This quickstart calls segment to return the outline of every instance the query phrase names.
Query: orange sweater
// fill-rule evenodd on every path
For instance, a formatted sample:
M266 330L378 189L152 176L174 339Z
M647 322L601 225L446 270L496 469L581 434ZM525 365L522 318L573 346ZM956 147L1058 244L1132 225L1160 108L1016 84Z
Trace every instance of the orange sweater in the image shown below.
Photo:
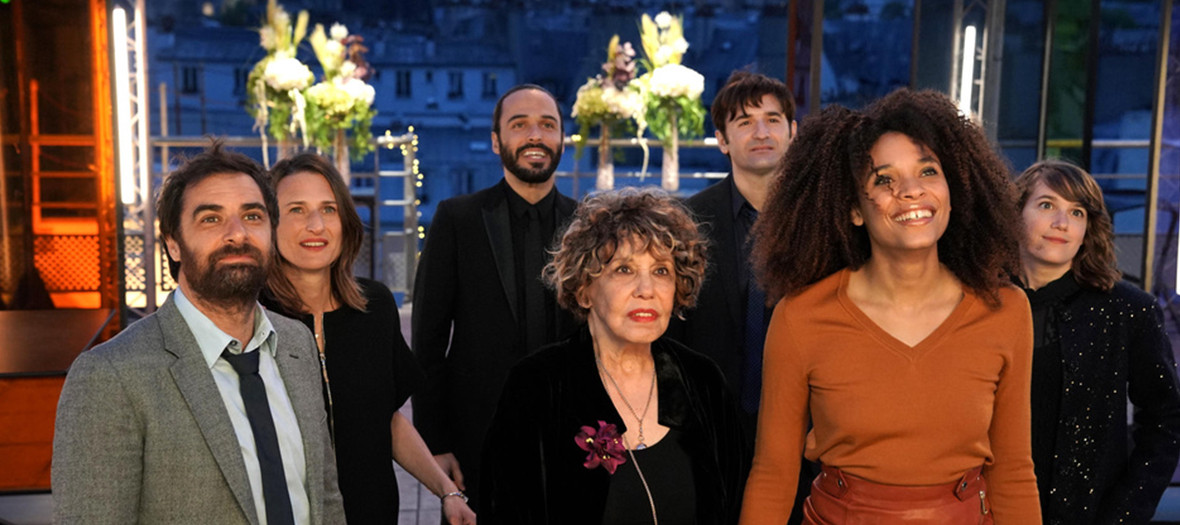
M1030 311L1025 295L1013 286L1000 291L1001 307L993 310L967 289L962 301L936 330L914 348L903 344L873 323L847 296L849 270L843 270L780 302L774 311L765 346L763 389L754 462L745 492L741 525L784 523L791 512L801 455L877 483L914 486L953 483L967 470L983 464L996 525L1040 524L1041 518L1030 449L1030 386L1032 338ZM809 417L815 427L807 432Z

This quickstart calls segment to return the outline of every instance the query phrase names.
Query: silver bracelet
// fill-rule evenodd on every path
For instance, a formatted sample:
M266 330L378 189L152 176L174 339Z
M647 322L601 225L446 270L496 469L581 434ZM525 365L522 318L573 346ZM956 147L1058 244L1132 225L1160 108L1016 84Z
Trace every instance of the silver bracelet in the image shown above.
M440 496L440 503L446 501L444 500L448 497L456 496L463 499L464 504L468 502L468 498L463 492L459 491L453 491L455 492L450 492Z

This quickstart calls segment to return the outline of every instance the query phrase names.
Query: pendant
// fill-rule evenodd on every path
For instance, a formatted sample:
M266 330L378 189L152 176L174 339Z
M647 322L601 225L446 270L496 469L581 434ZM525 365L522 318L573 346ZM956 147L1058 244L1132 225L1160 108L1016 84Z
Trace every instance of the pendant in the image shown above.
M647 446L645 443L641 442L636 446L635 450L642 450L648 447Z

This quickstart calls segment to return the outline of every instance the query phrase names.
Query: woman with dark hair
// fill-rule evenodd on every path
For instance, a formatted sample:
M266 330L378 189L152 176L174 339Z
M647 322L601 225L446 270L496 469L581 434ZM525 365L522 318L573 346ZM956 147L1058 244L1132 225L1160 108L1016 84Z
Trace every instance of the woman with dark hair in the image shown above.
M316 154L303 153L277 163L271 170L271 183L277 195L279 218L274 238L277 249L262 302L272 310L303 321L313 333L319 350L325 400L347 521L355 524L398 523L399 495L391 460L395 460L442 500L442 511L450 524L475 523L474 513L467 506L463 494L438 466L411 422L397 411L424 378L401 333L397 304L383 283L354 277L352 269L363 241L363 227L345 183L331 163Z
M1031 324L1026 298L1003 277L1018 267L1018 215L998 203L1011 202L1014 191L1003 162L994 154L980 129L959 115L953 103L939 93L898 90L858 113L835 106L804 122L755 228L754 265L770 300L777 300L765 345L763 389L754 462L745 493L742 524L784 523L791 512L801 454L823 466L804 505L804 523L1003 524L1035 525L1041 521L1029 448L1029 389L1031 358Z
M706 266L704 239L681 203L659 190L630 188L591 196L581 203L543 277L557 292L557 303L588 323L580 334L524 358L511 370L483 450L480 520L487 524L722 524L735 522L748 461L736 405L717 366L707 358L663 336L670 318L695 304Z
M1085 170L1062 160L1045 160L1032 165L1016 179L1025 234L1021 244L1021 282L1029 299L1033 313L1032 450L1045 524L1146 523L1151 518L1180 458L1180 387L1177 383L1173 353L1154 297L1119 279L1111 218L1106 209L1101 188ZM1129 434L1127 420L1128 399L1134 406L1135 425Z

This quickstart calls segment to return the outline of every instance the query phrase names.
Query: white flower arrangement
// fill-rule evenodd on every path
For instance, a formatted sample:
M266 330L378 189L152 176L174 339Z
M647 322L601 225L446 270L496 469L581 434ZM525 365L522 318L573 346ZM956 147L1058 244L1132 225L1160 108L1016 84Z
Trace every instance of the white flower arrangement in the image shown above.
M621 90L609 85L605 87L601 86L595 79L591 79L579 88L573 109L572 116L576 119L598 121L609 119L622 120L633 118L637 115L641 115L644 109L644 101L639 89L625 88Z
M680 64L667 64L651 72L649 87L650 92L653 96L666 98L685 97L692 99L699 100L704 90L704 77L699 73Z
M703 134L705 111L700 99L704 89L704 76L680 63L689 46L683 34L683 19L679 16L674 16L665 11L658 14L654 19L645 13L641 19L641 40L646 59L642 62L647 72L639 78L639 84L644 95L646 107L645 120L648 126L661 141L665 141L672 135L675 122L677 135L694 136Z
M363 38L350 34L346 26L336 23L326 33L322 24L317 24L309 40L324 72L323 79L306 90L308 105L308 133L314 146L323 149L330 147L338 133L350 133L349 150L357 159L372 150L371 139L371 122L376 113L372 108L375 97L375 89L365 81L370 70L362 55L367 49L362 44Z
M268 86L277 91L284 92L292 90L303 90L309 86L314 77L310 69L296 58L288 57L270 59L264 69L263 78Z
M254 129L258 130L264 141L264 152L268 136L282 141L297 134L304 126L305 121L303 113L305 102L301 93L315 78L309 69L295 57L297 46L306 33L308 15L306 11L300 12L293 27L290 15L274 0L268 0L266 24L259 29L259 42L268 54L256 64L249 75L247 109L255 119Z
M590 78L578 90L572 113L580 126L579 136L583 138L578 143L577 156L581 154L581 148L593 125L603 125L607 139L611 133L608 128L634 119L642 134L645 103L643 92L635 78L634 50L629 42L620 44L618 35L614 35L607 46L607 60L602 66L602 73Z

